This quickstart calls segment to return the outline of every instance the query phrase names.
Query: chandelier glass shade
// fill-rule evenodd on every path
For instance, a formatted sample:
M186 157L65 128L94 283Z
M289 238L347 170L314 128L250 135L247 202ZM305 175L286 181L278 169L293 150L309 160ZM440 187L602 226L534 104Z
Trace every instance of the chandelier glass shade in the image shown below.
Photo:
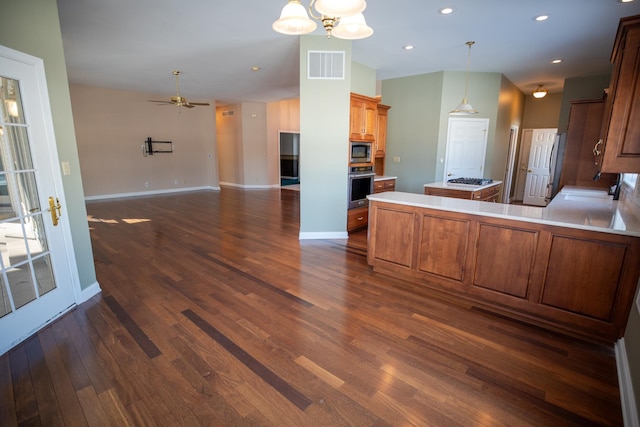
M464 97L461 102L454 110L450 111L450 115L463 115L476 114L479 112L474 109L468 101L467 96L469 76L469 70L470 58L471 46L476 43L473 41L469 41L465 44L469 47L468 54L466 72L465 80L465 84Z
M334 36L338 38L355 40L368 37L373 33L373 29L367 25L362 12L366 7L366 0L311 0L308 12L299 0L289 0L282 10L280 18L273 23L272 28L277 32L289 35L301 35L311 33L318 27L313 18L320 21L325 29L328 37ZM314 8L319 15L314 15Z

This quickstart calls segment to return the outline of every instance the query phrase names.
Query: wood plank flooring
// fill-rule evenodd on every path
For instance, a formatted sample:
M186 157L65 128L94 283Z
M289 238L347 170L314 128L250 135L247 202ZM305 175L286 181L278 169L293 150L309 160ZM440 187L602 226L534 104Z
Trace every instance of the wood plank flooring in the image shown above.
M352 234L348 240L299 241L299 192L283 190L242 190L226 188L219 192L200 192L88 203L88 213L98 279L104 292L76 308L0 358L0 426L548 426L619 426L622 419L613 348L590 344L497 316L471 305L459 303L413 283L372 272L366 262L366 230Z

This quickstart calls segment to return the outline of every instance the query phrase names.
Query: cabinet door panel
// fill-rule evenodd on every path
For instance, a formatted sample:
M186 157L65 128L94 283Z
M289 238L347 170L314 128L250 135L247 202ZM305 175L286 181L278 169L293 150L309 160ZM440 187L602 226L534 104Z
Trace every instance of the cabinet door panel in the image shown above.
M463 281L464 269L466 258L469 237L470 221L466 220L457 220L441 218L424 215L422 219L422 233L420 243L418 268L423 271L459 281Z
M495 225L480 224L478 240L475 274L473 285L521 298L527 297L538 237L538 232L517 229Z
M559 236L553 236L547 272L542 295L542 303L548 305L602 320L610 320L612 311L618 289L626 248L625 246L607 242L582 240L575 238Z
M413 256L414 228L414 214L409 212L402 212L388 209L378 208L376 215L376 228L379 235L385 236L385 239L376 239L374 248L375 258L378 259L395 263L403 266L410 267Z

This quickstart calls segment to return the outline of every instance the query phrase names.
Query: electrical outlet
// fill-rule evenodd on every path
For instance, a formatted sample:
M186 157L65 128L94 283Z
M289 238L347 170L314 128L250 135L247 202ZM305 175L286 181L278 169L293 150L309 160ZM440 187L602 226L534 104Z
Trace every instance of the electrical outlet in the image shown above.
M393 162L396 163L400 163L400 157L396 156L393 157Z
M144 185L147 189L148 188L150 184L148 183L150 182L145 182Z

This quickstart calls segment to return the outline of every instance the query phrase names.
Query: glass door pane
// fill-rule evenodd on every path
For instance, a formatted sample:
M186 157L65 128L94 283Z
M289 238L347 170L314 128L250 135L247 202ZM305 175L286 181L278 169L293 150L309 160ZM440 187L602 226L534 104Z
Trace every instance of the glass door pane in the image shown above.
M40 206L37 180L29 143L29 130L24 115L18 81L1 76L0 84L0 318L36 300L56 287L51 265L50 253L43 222L49 214L47 207Z

